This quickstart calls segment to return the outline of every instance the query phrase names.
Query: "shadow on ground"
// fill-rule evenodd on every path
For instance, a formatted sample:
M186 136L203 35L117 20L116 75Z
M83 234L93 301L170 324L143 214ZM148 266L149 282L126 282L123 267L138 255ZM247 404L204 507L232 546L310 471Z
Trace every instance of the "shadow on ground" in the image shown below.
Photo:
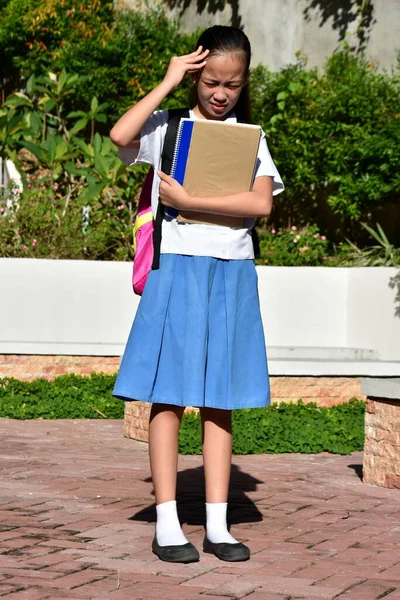
M181 522L191 525L205 525L204 467L197 467L179 472L177 482L177 503ZM248 498L246 492L256 491L257 487L262 481L243 471L236 465L232 465L228 510L228 521L229 525L262 521L263 517L253 501ZM153 504L141 510L133 515L129 520L152 522L156 522L155 502ZM144 480L150 482L151 478Z
M359 478L362 482L363 478L363 468L362 464L349 464L348 467L349 468L353 469L355 473Z

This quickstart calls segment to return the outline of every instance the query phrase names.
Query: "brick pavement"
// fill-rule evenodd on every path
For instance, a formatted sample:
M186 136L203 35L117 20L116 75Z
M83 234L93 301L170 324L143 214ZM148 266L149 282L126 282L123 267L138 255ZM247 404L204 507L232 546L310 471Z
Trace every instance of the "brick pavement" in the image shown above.
M122 437L122 421L89 420L27 421L0 419L0 597L9 600L90 600L220 600L224 598L254 600L334 600L359 600L400 600L400 492L366 485L360 481L362 453L343 457L326 454L314 455L267 455L234 457L230 517L233 534L250 546L253 558L247 563L225 563L201 552L201 562L189 565L177 565L161 562L149 551L154 529L154 508L146 445ZM200 457L181 457L178 481L178 501L186 535L201 549L204 517L203 474Z

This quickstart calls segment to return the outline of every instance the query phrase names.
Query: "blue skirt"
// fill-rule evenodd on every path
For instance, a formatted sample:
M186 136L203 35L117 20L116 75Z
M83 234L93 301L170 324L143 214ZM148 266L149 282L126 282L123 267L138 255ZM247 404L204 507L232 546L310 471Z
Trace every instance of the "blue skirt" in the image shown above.
M211 257L162 254L160 260L160 268L150 272L132 327L115 385L113 395L124 400L137 400L182 406L209 407L229 410L233 409L262 407L269 404L270 394L264 335L259 304L256 269L252 260L223 260Z

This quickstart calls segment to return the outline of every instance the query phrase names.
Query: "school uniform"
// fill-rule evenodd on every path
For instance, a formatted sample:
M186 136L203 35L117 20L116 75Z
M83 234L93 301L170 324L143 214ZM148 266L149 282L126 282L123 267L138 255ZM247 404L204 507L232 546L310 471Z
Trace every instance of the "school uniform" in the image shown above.
M251 230L255 220L247 217L242 228L179 222L175 219L167 217L163 219L159 269L150 272L129 337L115 385L113 395L124 400L136 400L186 406L226 409L252 408L266 406L270 400L267 362L264 335L260 312ZM140 149L120 149L120 158L128 165L145 163L153 166L156 173L161 167L161 155L168 122L168 111L155 111L141 130ZM273 195L278 194L285 188L270 155L263 132L260 142L255 177L271 176L273 181ZM160 179L155 175L152 190L152 213L157 214ZM225 122L237 122L233 114ZM191 110L190 118L197 119Z

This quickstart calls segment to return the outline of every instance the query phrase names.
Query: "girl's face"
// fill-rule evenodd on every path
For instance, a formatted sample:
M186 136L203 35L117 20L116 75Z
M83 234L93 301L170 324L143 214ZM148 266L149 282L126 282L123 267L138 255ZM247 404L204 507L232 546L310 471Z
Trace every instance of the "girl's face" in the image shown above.
M198 103L193 109L195 114L200 118L219 120L223 120L234 107L239 99L242 90L247 80L246 66L240 53L229 53L227 54L214 54L206 58L207 63L201 72L197 80L197 89Z

